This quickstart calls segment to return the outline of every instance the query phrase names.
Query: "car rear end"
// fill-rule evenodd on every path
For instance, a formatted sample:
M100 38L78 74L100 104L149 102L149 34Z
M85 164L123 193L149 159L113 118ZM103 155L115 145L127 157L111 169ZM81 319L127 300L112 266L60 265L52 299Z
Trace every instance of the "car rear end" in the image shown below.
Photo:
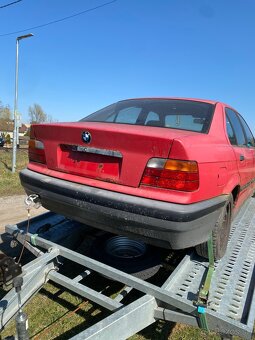
M203 182L208 180L204 172L205 162L208 151L208 132L212 121L215 103L189 100L169 99L139 99L119 102L95 113L76 123L63 123L32 125L31 130L31 138L29 144L29 167L20 174L21 181L27 193L37 193L46 208L95 227L116 233L138 238L157 245L175 248L185 248L206 241L218 217L220 209L224 204L226 198L213 191L213 182L209 188L209 193L205 191Z

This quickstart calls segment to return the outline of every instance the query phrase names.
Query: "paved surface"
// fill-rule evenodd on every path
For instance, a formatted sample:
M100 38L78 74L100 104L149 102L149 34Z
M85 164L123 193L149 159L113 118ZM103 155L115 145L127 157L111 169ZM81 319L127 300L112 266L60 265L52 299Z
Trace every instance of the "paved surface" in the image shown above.
M14 248L14 249L10 247L11 241L11 236L5 233L5 226L8 224L16 224L25 220L27 220L27 212L24 200L26 197L26 195L15 195L17 196L0 197L0 254L4 253L9 256L18 258L22 247L18 246ZM31 218L48 211L41 207L38 209L31 209Z
M10 224L15 224L19 222L23 221L27 219L27 212L24 200L26 196L24 195L15 195L17 196L1 197L0 198L0 234L4 233L4 231L5 225ZM38 209L31 209L31 218L48 211L41 207Z

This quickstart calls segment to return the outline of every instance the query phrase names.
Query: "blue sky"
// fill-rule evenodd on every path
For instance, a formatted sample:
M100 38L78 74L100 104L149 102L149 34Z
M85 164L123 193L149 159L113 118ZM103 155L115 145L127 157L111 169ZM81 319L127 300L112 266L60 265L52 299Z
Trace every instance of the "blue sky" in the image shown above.
M13 108L14 96L15 54L15 40L17 36L32 32L34 37L20 41L19 108L24 122L28 121L28 106L38 102L45 111L58 121L75 121L100 108L118 100L133 97L162 96L172 96L214 99L226 102L236 108L245 118L255 133L254 97L255 73L255 2L251 0L117 0L112 4L56 24L11 35L0 37L1 50L0 63L0 100ZM0 9L0 35L50 22L102 4L111 0L22 0L16 4ZM13 1L0 0L0 6Z

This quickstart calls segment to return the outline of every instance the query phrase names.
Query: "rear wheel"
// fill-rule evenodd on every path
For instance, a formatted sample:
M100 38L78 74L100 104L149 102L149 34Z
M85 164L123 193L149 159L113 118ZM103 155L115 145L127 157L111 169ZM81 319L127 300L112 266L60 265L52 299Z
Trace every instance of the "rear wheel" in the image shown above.
M228 240L230 232L232 216L233 199L232 194L229 199L226 203L221 212L218 220L216 223L212 233L214 259L217 260L221 259L225 254L227 248ZM203 257L208 258L208 253L207 242L205 242L196 246L196 251L199 255Z

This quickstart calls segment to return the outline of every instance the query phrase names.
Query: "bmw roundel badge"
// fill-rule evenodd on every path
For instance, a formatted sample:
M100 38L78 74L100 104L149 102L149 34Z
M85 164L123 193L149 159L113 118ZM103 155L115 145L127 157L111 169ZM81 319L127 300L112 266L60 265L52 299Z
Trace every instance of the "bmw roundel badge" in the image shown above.
M87 144L91 142L91 134L87 131L83 131L82 133L82 137L81 135L83 142L87 143Z

